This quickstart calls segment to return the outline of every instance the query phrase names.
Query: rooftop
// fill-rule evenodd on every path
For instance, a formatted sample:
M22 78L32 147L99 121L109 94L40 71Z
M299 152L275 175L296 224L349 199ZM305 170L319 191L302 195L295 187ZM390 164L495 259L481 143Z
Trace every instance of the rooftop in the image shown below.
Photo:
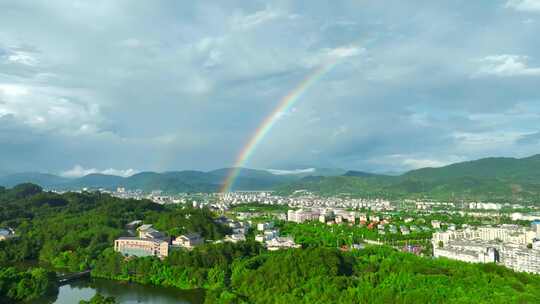
M142 231L152 229L152 224L146 224L142 225L138 228L137 229L137 230Z

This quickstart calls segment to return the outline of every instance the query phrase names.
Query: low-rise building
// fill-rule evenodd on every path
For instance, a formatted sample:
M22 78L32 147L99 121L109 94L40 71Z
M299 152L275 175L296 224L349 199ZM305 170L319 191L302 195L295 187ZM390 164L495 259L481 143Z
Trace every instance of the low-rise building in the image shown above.
M302 246L300 245L295 243L292 237L278 237L266 242L266 246L268 250L273 251L283 249L295 248L299 248Z
M266 236L262 235L259 234L255 236L255 241L258 242L262 243L265 242L265 237Z
M130 230L133 230L139 226L143 223L142 220L135 220L131 222L127 224L126 223L126 228Z
M162 258L168 256L170 239L159 231L152 228L152 225L143 225L138 228L137 227L138 237L122 237L114 241L114 250L121 253L125 256L136 256L140 257L145 256L155 256Z
M153 228L151 224L146 224L137 228L137 231L140 239L161 239L165 238L165 235L159 231Z
M257 230L259 231L263 231L267 229L270 229L274 227L274 223L272 222L265 222L263 223L258 223L257 226Z
M244 234L233 234L231 235L226 235L224 241L229 242L235 243L243 241L246 241L246 238Z
M408 227L403 225L401 227L400 225L400 230L401 234L405 235L409 235L410 233L410 231Z
M182 235L176 237L176 239L172 241L172 245L175 246L191 250L192 249L196 246L204 243L204 240L199 233L190 233Z
M168 257L169 246L169 242L165 240L159 239L146 239L131 237L122 237L114 241L114 250L121 253L125 256L135 256L139 257L150 256L156 256L160 258Z

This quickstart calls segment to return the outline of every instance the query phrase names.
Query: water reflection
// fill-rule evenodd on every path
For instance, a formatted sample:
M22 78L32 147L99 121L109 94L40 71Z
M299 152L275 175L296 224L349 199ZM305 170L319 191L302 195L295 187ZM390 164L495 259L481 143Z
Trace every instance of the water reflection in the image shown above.
M194 290L184 291L173 288L158 287L152 286L106 280L100 280L84 279L59 287L58 294L45 299L41 299L36 302L32 302L32 304L42 303L55 304L72 304L77 303L81 300L88 300L98 292L106 296L114 296L120 304L136 304L141 303L164 304L196 304L203 303L204 299L204 292L201 290Z

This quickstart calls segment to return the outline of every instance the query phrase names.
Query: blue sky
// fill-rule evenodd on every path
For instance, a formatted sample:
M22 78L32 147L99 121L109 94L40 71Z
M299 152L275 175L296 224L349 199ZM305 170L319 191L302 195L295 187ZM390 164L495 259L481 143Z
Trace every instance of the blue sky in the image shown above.
M380 172L405 170L491 156L520 157L540 153L540 0L440 1L197 1L0 1L0 172L39 171L75 176L94 171L126 175L144 170L210 169L229 166L259 124L288 92L333 55L340 58L340 63L309 89L294 107L283 115L247 164L253 168L298 169L313 167L335 167Z

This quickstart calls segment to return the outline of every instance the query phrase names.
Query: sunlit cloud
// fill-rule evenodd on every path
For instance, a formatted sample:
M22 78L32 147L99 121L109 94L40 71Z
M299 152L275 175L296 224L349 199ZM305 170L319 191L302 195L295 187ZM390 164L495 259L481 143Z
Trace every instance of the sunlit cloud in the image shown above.
M511 55L505 54L503 55L494 55L485 57L480 60L481 67L475 75L493 75L501 77L524 76L540 76L540 67L529 67L527 63L528 56Z
M138 171L133 169L117 169L109 168L104 170L100 170L95 168L85 168L80 165L75 165L74 167L68 170L60 172L60 176L71 178L77 178L92 174L99 174L112 175L124 177L128 177L138 173Z
M540 12L540 0L508 0L505 5L506 7L514 9L518 11L519 11Z

